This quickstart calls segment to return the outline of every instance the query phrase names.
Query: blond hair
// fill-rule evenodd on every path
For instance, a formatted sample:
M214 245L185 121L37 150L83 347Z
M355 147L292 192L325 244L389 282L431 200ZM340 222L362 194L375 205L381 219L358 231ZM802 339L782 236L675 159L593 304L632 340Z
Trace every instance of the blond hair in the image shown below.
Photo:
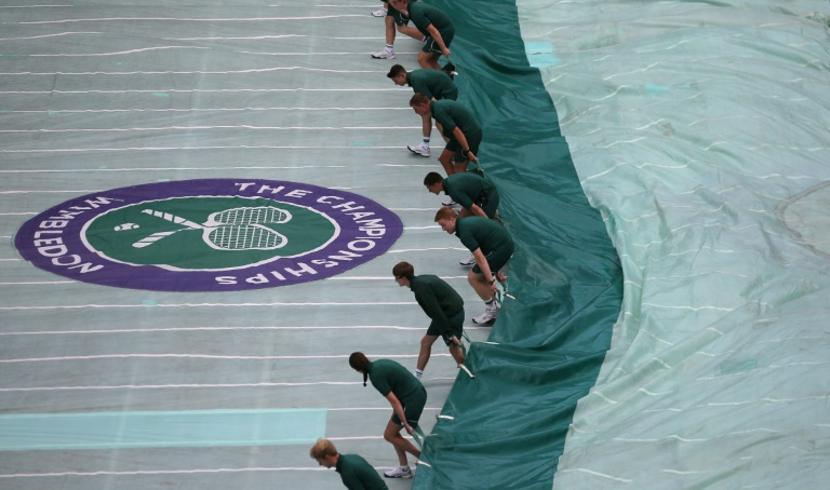
M334 444L330 440L323 438L319 438L316 442L310 449L310 455L313 459L320 460L324 458L329 456L333 456L338 454L337 450Z
M453 218L453 219L457 218L457 214L452 208L448 207L441 207L436 213L434 220L436 222L443 219L449 219Z

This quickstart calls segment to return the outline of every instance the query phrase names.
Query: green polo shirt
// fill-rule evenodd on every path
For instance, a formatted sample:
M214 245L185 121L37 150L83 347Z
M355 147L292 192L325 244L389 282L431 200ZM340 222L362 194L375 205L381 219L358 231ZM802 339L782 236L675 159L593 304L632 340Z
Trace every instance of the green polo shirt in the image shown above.
M412 71L408 72L406 81L412 88L415 93L421 93L429 98L442 99L449 99L453 100L457 99L458 91L449 75L445 71L430 69L417 69Z
M408 7L410 18L421 33L429 36L427 28L430 24L434 26L444 38L447 33L454 34L454 27L449 17L439 9L419 1L414 3L410 2Z
M457 220L455 233L460 239L464 246L472 252L479 248L486 255L492 252L496 252L509 248L511 251L513 247L513 242L511 237L507 231L501 224L494 220L478 216L471 216L463 218Z
M451 197L453 201L459 204L466 209L470 209L472 205L480 202L483 198L491 195L497 192L493 183L486 178L478 175L472 172L460 172L449 176L443 180L443 187L445 194Z
M405 408L409 403L411 399L414 402L420 400L420 392L424 389L419 380L417 380L413 374L403 366L395 361L386 359L382 359L369 363L368 373L372 385L385 397L392 391Z
M447 138L454 139L452 132L455 127L459 127L466 137L481 133L481 128L472 112L462 104L453 100L445 100L433 100L430 105L431 116L443 126L443 133Z
M335 467L336 471L340 474L343 484L350 490L388 490L388 488L376 471L364 458L356 454L341 454Z
M463 310L463 299L447 282L434 275L421 275L413 277L410 283L410 288L414 292L416 301L432 321L436 329L443 333L452 331L449 319Z

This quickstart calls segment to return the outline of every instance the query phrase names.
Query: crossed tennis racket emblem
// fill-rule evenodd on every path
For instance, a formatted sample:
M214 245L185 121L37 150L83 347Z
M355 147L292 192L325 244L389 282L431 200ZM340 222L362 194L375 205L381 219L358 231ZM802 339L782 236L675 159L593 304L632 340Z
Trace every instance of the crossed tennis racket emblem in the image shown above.
M202 241L211 248L218 250L240 251L249 250L272 250L281 248L287 245L288 241L287 237L265 225L286 223L293 218L289 211L271 206L261 206L257 207L243 207L227 209L211 213L205 222L201 224L166 212L143 208L140 212L184 227L176 230L157 232L140 239L131 245L139 249L149 247L170 236L185 230L202 230Z

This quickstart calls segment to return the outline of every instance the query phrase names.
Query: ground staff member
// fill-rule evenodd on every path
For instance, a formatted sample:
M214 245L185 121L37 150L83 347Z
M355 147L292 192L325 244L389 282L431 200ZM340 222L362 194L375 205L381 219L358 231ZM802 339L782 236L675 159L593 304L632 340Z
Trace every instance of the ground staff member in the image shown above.
M387 76L398 86L410 85L415 93L420 93L431 99L439 100L443 99L456 100L458 96L458 90L450 76L443 71L431 69L417 69L409 72L401 65L397 64L392 66ZM431 115L421 115L422 123L423 139L421 145L408 145L407 147L411 152L424 157L430 157L430 149L429 145L432 126Z
M454 359L460 367L464 362L464 353L461 342L463 331L464 314L463 299L450 285L435 275L414 275L414 268L409 262L400 262L393 267L393 276L400 287L408 287L413 291L416 300L428 317L432 320L426 334L421 341L420 350L415 372L416 378L420 379L429 360L432 345L440 334Z
M415 376L402 365L392 360L382 359L372 362L361 352L355 352L350 355L349 364L353 369L363 374L365 387L368 378L374 387L388 400L393 409L393 413L384 432L384 439L392 444L398 457L400 466L384 473L387 478L412 478L412 472L408 464L406 453L410 453L418 459L420 452L411 442L401 436L400 431L403 427L412 436L418 428L418 421L426 403L427 395L425 388Z
M450 73L454 72L454 66L448 61L447 65L441 68L437 61L442 54L449 59L450 55L449 47L454 36L454 27L449 16L437 8L420 1L404 0L389 0L390 6L409 16L419 31L425 36L424 45L418 56L418 62L423 68L442 69Z
M468 217L460 219L452 208L443 207L435 214L435 220L445 232L457 235L465 247L470 250L475 258L476 264L468 274L468 281L485 304L485 312L471 319L477 324L488 324L494 322L500 307L496 298L497 287L496 280L505 281L506 277L498 271L505 267L513 252L514 246L512 239L506 229L497 221L477 216Z
M430 172L425 177L423 182L429 192L437 195L442 191L451 198L452 202L447 204L458 203L462 208L460 218L471 216L479 216L493 219L497 219L497 211L500 200L498 192L494 184L487 178L471 172L456 173L444 178L436 172Z
M480 125L471 111L461 103L453 100L431 100L425 95L417 93L410 100L410 105L416 113L422 116L428 115L436 120L436 126L447 140L447 144L439 157L439 161L448 175L458 172L467 171L468 161L478 162L477 154L482 138L482 131Z
M340 454L333 443L327 439L320 438L310 450L310 456L322 466L329 468L334 467L337 473L339 473L343 483L348 490L388 490L388 488L372 466L362 457L356 454Z
M396 26L398 31L420 41L424 41L424 35L415 27L408 25L409 21L409 16L404 14L393 7L389 6L387 1L384 1L385 8L379 9L371 14L378 16L384 16L385 20L385 36L386 44L383 50L371 54L371 57L377 59L395 59L394 47L394 43L396 36Z

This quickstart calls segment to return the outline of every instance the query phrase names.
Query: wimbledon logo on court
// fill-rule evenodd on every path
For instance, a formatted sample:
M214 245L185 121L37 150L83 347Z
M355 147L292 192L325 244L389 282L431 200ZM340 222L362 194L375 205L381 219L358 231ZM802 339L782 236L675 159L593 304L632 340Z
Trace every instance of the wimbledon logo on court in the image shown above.
M393 212L366 198L352 193L294 182L263 180L204 179L139 185L86 195L63 203L27 221L16 234L15 243L23 257L38 267L73 279L110 286L163 291L226 291L280 286L330 277L362 264L383 253L395 242L402 232L402 222Z

